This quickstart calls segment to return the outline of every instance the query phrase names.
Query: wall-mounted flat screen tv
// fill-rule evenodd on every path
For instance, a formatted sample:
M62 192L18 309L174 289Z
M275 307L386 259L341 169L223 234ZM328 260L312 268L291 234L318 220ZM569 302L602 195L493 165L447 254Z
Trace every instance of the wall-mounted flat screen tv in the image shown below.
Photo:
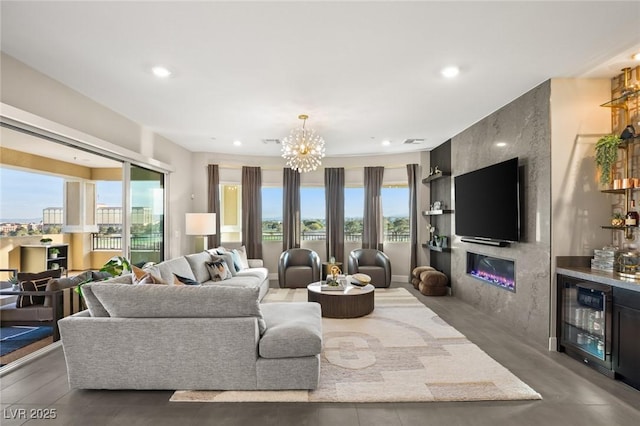
M499 241L515 242L520 240L520 209L518 157L454 177L455 197L455 234L460 236Z

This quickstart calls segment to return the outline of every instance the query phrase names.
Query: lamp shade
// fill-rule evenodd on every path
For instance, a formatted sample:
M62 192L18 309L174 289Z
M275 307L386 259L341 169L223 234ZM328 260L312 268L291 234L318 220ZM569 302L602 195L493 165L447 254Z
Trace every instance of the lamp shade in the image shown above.
M216 235L216 213L186 213L186 235L197 235L201 236L208 235Z

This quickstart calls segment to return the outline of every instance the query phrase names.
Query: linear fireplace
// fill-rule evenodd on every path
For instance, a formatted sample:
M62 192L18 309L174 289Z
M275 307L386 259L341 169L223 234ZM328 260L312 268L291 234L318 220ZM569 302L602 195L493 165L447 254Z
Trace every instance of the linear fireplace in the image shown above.
M515 262L512 260L503 259L475 253L471 252L467 252L467 265L466 270L467 274L484 282L514 292L516 291L515 280Z

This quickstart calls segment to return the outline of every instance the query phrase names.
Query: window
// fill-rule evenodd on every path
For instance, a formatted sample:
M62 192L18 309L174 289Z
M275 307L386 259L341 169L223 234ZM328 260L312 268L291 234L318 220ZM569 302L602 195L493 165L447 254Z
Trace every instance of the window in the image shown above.
M262 187L262 235L263 241L282 241L283 237L283 189L280 187Z
M383 187L381 191L384 237L384 242L408 242L410 237L409 210L409 190L407 185L389 185Z
M122 212L122 181L96 181L96 196L97 200L96 207L96 223L99 230L99 234L106 235L120 235L122 232L123 219Z
M220 184L221 211L222 213L220 218L221 232L221 241L226 242L241 242L242 237L241 230L242 217L241 202L241 185L235 184Z
M345 187L345 198L344 202L345 206L344 232L345 242L362 241L363 224L364 202L364 187Z
M301 240L325 240L326 236L325 197L325 189L322 187L301 187L300 191L301 235Z
M8 168L0 166L0 237L6 237L48 234L60 234L63 222L64 186L64 179L60 177Z

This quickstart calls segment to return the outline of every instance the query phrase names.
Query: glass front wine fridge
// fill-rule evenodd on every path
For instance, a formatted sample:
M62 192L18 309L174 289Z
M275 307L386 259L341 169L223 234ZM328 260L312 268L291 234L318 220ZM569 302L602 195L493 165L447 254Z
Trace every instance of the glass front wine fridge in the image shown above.
M559 349L593 367L605 374L612 376L611 347L612 301L612 290L609 286L559 275L558 279L559 299L559 317L560 345Z

